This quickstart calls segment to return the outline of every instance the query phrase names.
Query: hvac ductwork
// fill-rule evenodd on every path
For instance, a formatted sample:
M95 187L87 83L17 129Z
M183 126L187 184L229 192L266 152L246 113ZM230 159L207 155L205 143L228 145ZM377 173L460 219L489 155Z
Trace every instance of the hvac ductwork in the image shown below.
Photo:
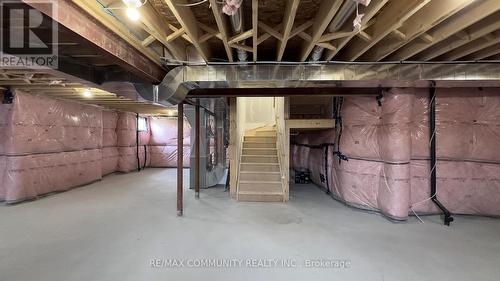
M233 35L237 35L243 32L243 13L241 8L238 8L235 12L234 14L229 16L230 21L232 30L233 31ZM243 50L237 49L237 56L239 61L241 62L245 62L249 59L248 58L247 52Z
M341 17L335 17L331 22L328 27L328 33L332 33L338 31L343 26L353 13L356 9L356 2L349 0L347 0L342 6L337 14ZM324 48L319 46L315 46L310 56L310 62L316 62L321 60Z
M197 89L232 88L236 89L247 88L367 88L392 87L428 87L428 80L437 80L437 87L453 86L470 87L500 87L500 63L428 63L424 64L408 63L397 63L360 64L345 63L315 64L233 64L190 66L180 66L171 70L160 85L156 86L154 102L165 105L175 104L183 100L188 96L190 91ZM148 92L147 97L152 97ZM256 91L256 95L260 94Z
M437 87L500 87L500 62L455 62L451 63L427 62L370 63L315 62L302 64L282 63L258 63L179 66L171 69L159 85L122 82L110 82L102 84L102 88L111 92L118 93L131 99L166 106L174 105L184 100L192 90L200 89L249 88L364 88L395 87L428 87L428 80L437 80ZM266 95L256 90L255 95Z

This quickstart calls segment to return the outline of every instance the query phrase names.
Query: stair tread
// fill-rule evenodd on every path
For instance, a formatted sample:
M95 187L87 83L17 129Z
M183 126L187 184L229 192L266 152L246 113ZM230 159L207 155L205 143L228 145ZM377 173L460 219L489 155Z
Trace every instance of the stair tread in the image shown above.
M243 148L247 150L253 150L251 149L258 150L278 150L275 148Z
M241 181L241 180L238 182L243 183L257 183L259 184L266 183L264 184L268 183L277 184L281 184L281 181Z
M283 192L275 191L240 191L239 194L242 195L283 195Z
M242 171L239 173L258 173L273 174L278 174L281 172L266 171L261 172L257 172L253 171L254 172L250 171Z
M249 163L242 162L241 164L252 165L270 165L277 166L280 164L278 163L257 163L253 162Z
M241 162L241 164L255 164L264 165L268 163L266 162L257 162L253 161L255 162Z
M242 164L257 164L262 165L267 163L263 162L258 162L252 161L254 162L242 162Z
M243 154L240 156L249 156L264 157L279 157L276 155L267 155L251 154Z

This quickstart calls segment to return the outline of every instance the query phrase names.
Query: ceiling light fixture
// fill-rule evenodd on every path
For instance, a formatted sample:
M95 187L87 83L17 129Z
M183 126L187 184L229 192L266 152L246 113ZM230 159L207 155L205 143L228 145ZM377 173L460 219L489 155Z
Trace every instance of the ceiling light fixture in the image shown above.
M140 14L137 8L132 8L130 7L126 9L126 13L130 20L135 21L139 20L140 16Z
M83 92L83 96L86 98L91 98L93 96L91 91L90 90L86 90Z
M127 7L133 7L138 8L144 5L145 3L144 1L144 3L140 0L122 0Z

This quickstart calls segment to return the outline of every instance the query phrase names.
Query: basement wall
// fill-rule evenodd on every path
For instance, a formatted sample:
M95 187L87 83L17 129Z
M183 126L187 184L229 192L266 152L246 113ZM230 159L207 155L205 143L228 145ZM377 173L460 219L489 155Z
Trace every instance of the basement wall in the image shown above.
M177 118L148 118L150 129L139 134L139 154L137 154L137 138L136 133L137 117L135 113L114 111L91 105L48 98L41 95L33 95L15 91L13 104L0 104L0 201L13 203L36 198L50 193L63 191L99 180L104 176L114 172L126 172L137 171L139 167L176 167L176 161L161 161L165 159L177 159L177 149L163 148L172 142L176 142L177 130ZM189 149L185 149L185 166L189 166ZM189 123L185 121L187 143L189 144Z
M295 169L307 169L311 171L312 181L329 190L334 198L356 207L378 211L394 220L405 220L412 214L434 214L441 213L430 199L430 159L428 108L428 89L392 89L383 96L381 107L374 97L345 97L341 113L343 125L339 143L335 130L301 133L292 139L291 152L291 166ZM437 197L452 213L493 216L500 216L500 127L500 95L495 89L438 89L436 101L437 151ZM340 160L337 151L346 156L348 160Z

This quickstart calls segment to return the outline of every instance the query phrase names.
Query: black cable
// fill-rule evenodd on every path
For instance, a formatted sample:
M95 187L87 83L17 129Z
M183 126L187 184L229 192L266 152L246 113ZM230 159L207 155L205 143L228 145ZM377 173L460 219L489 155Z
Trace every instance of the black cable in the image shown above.
M144 162L143 169L145 169L147 161L147 145L144 145Z
M339 163L340 165L342 160L347 161L348 161L347 157L341 153L340 146L340 145L343 129L342 117L341 112L344 100L344 98L343 97L339 97L336 101L335 110L335 127L337 134L337 148L335 152L333 153L336 154L339 158Z

